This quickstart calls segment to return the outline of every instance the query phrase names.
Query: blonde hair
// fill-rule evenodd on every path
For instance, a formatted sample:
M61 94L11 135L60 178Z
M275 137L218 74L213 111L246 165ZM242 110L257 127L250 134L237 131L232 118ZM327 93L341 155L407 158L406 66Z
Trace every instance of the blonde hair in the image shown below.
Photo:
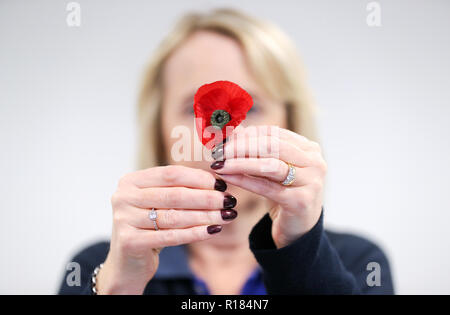
M217 32L228 36L240 43L247 59L248 64L254 78L261 87L274 99L287 105L288 128L312 140L317 142L314 117L314 107L310 93L306 85L304 69L294 46L290 39L275 26L265 21L261 21L232 9L217 9L208 13L191 13L184 15L161 43L154 54L145 73L138 101L138 129L139 134L137 167L141 169L164 164L165 160L161 139L160 112L163 96L163 84L162 75L165 63L169 56L194 32L202 30Z

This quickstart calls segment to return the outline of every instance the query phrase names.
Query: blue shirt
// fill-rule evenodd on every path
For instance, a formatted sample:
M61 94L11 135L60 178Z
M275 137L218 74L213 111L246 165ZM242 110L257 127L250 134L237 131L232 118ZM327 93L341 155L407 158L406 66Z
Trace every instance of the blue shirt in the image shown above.
M242 295L267 295L267 292L263 282L262 272L260 268L256 268L250 275L246 281L239 294ZM204 295L210 295L210 292L205 282L196 276L194 276L194 288L197 294Z
M181 246L167 247L161 251L159 259L159 267L154 277L157 280L164 280L176 277L188 279L192 281L195 292L201 295L209 295L211 294L205 282L193 273L188 264L188 251L186 245L179 245ZM261 267L257 267L249 276L241 290L240 295L266 295L267 293L263 280L263 273Z

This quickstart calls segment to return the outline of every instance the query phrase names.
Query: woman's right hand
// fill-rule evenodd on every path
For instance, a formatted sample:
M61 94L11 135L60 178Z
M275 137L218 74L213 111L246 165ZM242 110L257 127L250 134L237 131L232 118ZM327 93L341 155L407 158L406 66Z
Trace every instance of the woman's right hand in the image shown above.
M147 284L153 277L158 267L159 261L158 252L164 247L185 244L212 238L217 233L221 231L223 224L227 224L237 216L237 212L232 209L236 204L236 199L224 193L226 186L225 182L215 178L213 174L204 170L172 165L141 170L125 175L120 179L117 190L113 195L111 200L113 211L113 227L109 253L102 268L97 276L97 294L142 294ZM148 216L152 208L156 208L158 231L154 231L154 223Z

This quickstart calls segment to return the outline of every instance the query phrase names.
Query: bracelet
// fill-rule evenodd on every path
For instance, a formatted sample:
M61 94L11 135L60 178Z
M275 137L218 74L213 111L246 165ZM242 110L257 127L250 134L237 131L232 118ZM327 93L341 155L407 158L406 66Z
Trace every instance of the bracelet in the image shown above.
M95 268L91 276L91 292L93 295L97 295L97 290L96 286L97 276L100 270L103 266L103 263L101 264Z

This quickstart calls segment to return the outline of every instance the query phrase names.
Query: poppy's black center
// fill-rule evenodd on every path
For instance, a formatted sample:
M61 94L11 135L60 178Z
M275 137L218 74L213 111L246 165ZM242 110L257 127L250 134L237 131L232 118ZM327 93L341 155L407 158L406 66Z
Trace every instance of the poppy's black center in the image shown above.
M211 125L216 128L221 129L231 120L231 116L230 115L227 111L223 110L216 110L212 113L211 118Z

